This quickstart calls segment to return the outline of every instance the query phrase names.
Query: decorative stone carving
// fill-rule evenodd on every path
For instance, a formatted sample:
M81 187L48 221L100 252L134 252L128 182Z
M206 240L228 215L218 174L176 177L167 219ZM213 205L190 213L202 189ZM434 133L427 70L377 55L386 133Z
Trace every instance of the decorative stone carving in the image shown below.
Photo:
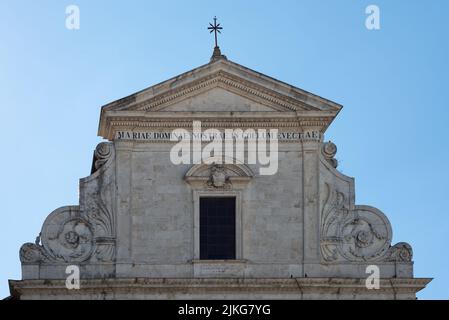
M201 90L205 90L219 86L227 89L232 92L237 92L242 95L251 97L254 101L259 101L272 107L278 110L287 111L296 111L317 109L287 95L268 88L244 78L235 75L224 70L223 69L195 80L163 93L129 107L129 109L147 111L152 110L160 110L165 106L192 96L196 94Z
M95 240L96 246L95 255L98 261L105 262L110 262L115 261L115 249L116 241L115 237L96 237Z
M95 170L97 170L105 164L109 159L111 157L113 148L111 143L107 142L103 142L98 144L95 150L94 155L94 164Z
M109 261L113 261L115 256L115 219L110 201L107 200L110 196L112 185L108 184L101 186L101 191L92 193L86 201L85 205L86 217L95 230L95 242L96 246L95 255L98 260L104 262Z
M224 189L229 189L231 188L231 184L226 174L226 171L224 166L223 165L219 165L214 163L211 167L210 170L210 175L209 179L206 183L208 187L211 187L219 189L221 188Z
M387 251L386 259L387 261L402 262L411 262L413 257L413 253L412 248L409 244L404 242L401 242L389 248L388 253Z
M39 263L47 259L47 258L43 252L43 250L41 246L31 243L25 243L20 249L20 261L25 264L34 263Z
M390 246L391 238L391 227L385 216L376 209L365 206L357 206L355 210L349 212L348 216L341 220L340 236L341 240L339 248L342 255L350 261L371 261L380 258Z
M326 160L327 161L335 168L337 168L338 164L338 160L334 158L337 152L337 146L333 143L330 141L323 143L322 150L321 148L322 154Z
M41 233L38 233L40 234L36 237L35 242L36 245L39 246L41 245Z
M151 127L191 128L191 119L186 119L185 115L177 112L164 113L163 117L160 113L157 117L149 116L135 116L134 111L144 111L150 114L157 114L161 111L203 94L207 97L207 93L218 88L245 98L272 109L275 114L253 114L249 113L242 117L235 114L217 117L205 115L201 120L204 128L226 128L248 128L248 123L252 127L292 128L298 126L302 127L311 126L326 129L343 106L300 89L280 82L225 59L218 59L213 63L194 69L191 73L187 73L174 78L120 100L111 103L103 107L100 120L99 135L106 139L113 140L116 130L132 130ZM299 111L300 117L295 113Z
M220 190L241 189L245 187L253 177L253 174L250 168L244 164L235 163L229 159L225 161L212 158L207 160L203 163L192 166L185 176L184 180L196 189L215 190ZM224 163L225 164L219 164L217 163Z
M392 234L390 224L386 217L378 210L374 208L366 206L356 206L350 211L345 204L345 197L343 193L336 190L326 183L327 197L322 211L321 224L321 252L324 260L329 262L333 261L342 260L357 262L358 261L374 261L382 258L390 246Z
M110 262L115 260L116 228L116 218L114 213L115 185L115 176L114 167L110 165L114 158L114 147L112 143L108 142L103 142L98 145L95 152L95 165L97 169L104 168L101 177L91 176L83 180L84 187L86 191L83 198L83 210L89 223L93 226L95 247L94 256L96 260L103 262Z
M94 247L92 226L84 219L76 215L76 211L71 207L67 207L62 210L58 210L49 216L43 226L43 246L53 260L68 262L82 262L88 259L92 253Z
M43 225L42 231L36 239L35 244L29 243L24 244L20 250L20 258L23 263L77 263L84 262L90 259L103 262L110 262L115 260L115 217L112 204L114 199L114 184L115 174L113 169L107 162L113 159L114 149L113 144L105 141L97 146L94 155L95 172L102 168L102 172L96 172L88 177L81 180L80 193L80 206L69 206L60 208L54 211L48 216Z
M50 214L43 226L41 240L25 244L20 251L24 282L11 285L12 292L19 292L21 285L29 286L29 297L55 298L56 289L61 297L139 298L184 297L189 298L210 297L210 287L216 296L249 296L287 297L278 289L286 284L291 293L287 298L317 298L334 296L338 298L379 297L404 297L404 290L410 290L409 298L425 283L413 278L411 246L401 243L391 247L391 226L383 214L375 208L355 205L354 179L337 172L336 147L332 142L322 143L323 135L342 106L222 59L213 64L179 76L102 108L99 135L114 142L102 142L95 148L91 175L80 180L79 206L61 208ZM174 129L193 130L192 121L200 121L203 129L278 129L281 138L279 142L278 172L272 176L255 176L251 169L258 170L263 163L246 165L231 159L208 159L189 168L187 164L176 165L168 159L173 142L169 133ZM195 261L201 257L201 197L235 197L235 261ZM66 264L80 264L84 283L80 292L68 291L64 285ZM365 288L366 265L377 264L382 270L381 294ZM227 278L212 287L209 282L222 276ZM289 133L301 135L301 139L288 140ZM201 287L193 297L191 287ZM133 139L120 139L127 132ZM237 291L228 290L241 282ZM145 135L144 139L134 139L134 135ZM177 278L187 282L180 287ZM244 150L249 152L249 144L243 144ZM278 279L276 284L265 279Z
M326 183L325 185L327 193L326 201L322 211L321 218L321 252L324 260L329 261L337 260L339 256L338 246L341 241L339 237L338 222L342 217L347 216L349 210L345 207L344 203L345 199L344 194L333 189L332 190L330 185Z

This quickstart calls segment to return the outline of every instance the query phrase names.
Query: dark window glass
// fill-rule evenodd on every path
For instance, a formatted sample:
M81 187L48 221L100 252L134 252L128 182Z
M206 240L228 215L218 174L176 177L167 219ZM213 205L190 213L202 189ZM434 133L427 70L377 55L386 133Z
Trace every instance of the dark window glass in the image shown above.
M235 209L235 198L229 197L217 198L205 197L200 199L200 259L235 259Z

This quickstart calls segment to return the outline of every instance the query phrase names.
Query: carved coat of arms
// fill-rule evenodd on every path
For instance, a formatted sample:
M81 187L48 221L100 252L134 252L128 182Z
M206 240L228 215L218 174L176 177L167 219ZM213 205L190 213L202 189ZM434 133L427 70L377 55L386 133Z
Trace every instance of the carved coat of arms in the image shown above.
M210 171L210 176L209 180L207 184L209 187L220 188L224 188L229 185L228 179L224 166L222 165L213 164Z

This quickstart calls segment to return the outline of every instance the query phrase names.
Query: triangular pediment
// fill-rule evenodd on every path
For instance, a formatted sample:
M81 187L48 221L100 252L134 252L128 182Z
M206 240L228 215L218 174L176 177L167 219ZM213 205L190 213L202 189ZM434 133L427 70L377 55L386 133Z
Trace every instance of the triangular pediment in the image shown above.
M209 97L214 100L210 103L218 102L216 94L220 91L212 89L222 88L221 93L227 92L235 95L224 94L228 97L232 97L228 107L238 107L230 104L236 99L238 103L255 103L256 109L261 109L279 111L329 111L337 112L341 109L340 105L252 70L227 60L221 59L190 71L151 87L137 93L104 106L102 110L123 111L166 111L168 107L184 101L181 105L188 105L193 106L195 102L200 102L202 93L202 100L207 99L207 93L214 93ZM186 100L194 98L192 102L186 102ZM196 110L183 110L187 112ZM208 103L204 101L200 103Z
M269 104L264 101L257 101L257 99L248 97L242 94L241 94L227 90L219 86L216 86L200 92L195 92L187 97L166 106L158 111L175 112L266 112L278 111L280 110Z
M148 88L124 98L108 104L102 107L99 130L99 135L110 139L116 127L130 127L150 122L147 126L158 126L156 122L179 121L180 118L186 119L193 116L197 117L203 115L211 118L216 111L217 119L232 118L237 121L239 117L243 117L249 121L249 117L266 117L267 113L271 111L271 117L289 117L300 125L313 125L325 129L341 109L341 105L328 100L225 59L219 59Z

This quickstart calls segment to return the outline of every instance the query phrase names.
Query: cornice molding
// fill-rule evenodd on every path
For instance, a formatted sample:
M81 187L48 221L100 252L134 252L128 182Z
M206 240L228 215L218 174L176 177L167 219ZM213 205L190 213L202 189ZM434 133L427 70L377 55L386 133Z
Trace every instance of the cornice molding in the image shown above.
M323 132L334 118L330 117L303 117L299 119L295 117L277 118L262 118L258 117L250 118L223 118L217 117L213 118L209 117L202 118L198 117L192 118L158 118L158 119L134 117L122 117L118 116L109 118L100 131L101 136L109 140L113 140L115 133L121 130L159 130L163 131L181 128L186 129L191 129L194 121L201 121L201 125L203 129L214 128L218 129L235 128L246 129L250 128L263 129L281 129L283 128L296 129L300 132L306 128L315 128Z
M241 294L292 294L291 299L301 299L313 297L317 294L327 294L334 298L350 295L353 299L355 294L360 294L362 299L368 295L379 298L381 294L387 294L386 299L400 299L405 297L412 298L416 293L424 288L432 279L424 278L380 279L380 290L367 290L366 285L366 279L354 278L283 278L275 279L225 278L221 279L213 278L172 279L168 278L121 278L117 279L93 279L81 280L81 290L66 290L65 280L33 280L9 281L11 295L16 298L39 295L51 297L56 296L68 298L76 298L83 295L90 298L97 296L99 292L113 296L119 294L123 297L129 296L131 298L136 294L153 294L157 296L171 295L171 297L181 298L197 294L201 295L208 294L211 298L215 292L221 293L226 292L229 296Z
M102 108L99 129L99 135L110 140L116 128L182 128L191 127L192 119L204 122L205 127L225 128L230 127L240 128L245 127L299 127L306 126L320 127L323 133L341 109L340 105L325 100L307 92L301 93L296 89L274 79L269 79L265 76L231 63L214 63L202 69L188 73L107 105ZM273 112L241 112L209 111L204 112L164 111L165 108L210 90L214 88L220 88L270 108Z
M236 76L222 70L216 72L192 82L183 85L178 88L174 89L151 98L147 101L140 102L130 107L129 110L157 111L175 103L191 97L214 88L219 87L270 107L276 110L283 111L319 110L304 103L252 82Z

